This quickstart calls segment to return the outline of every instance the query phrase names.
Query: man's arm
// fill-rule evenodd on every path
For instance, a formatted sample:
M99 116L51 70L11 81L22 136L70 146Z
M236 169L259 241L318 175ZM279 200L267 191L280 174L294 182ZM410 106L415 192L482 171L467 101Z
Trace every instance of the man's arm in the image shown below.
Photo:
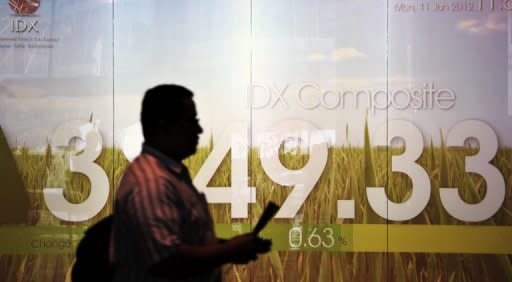
M264 240L252 234L248 233L243 235L237 236L224 242L219 242L205 246L190 245L181 243L173 253L167 257L151 266L150 271L155 275L175 278L186 277L198 273L210 270L226 263L233 263L244 264L257 258L257 254L268 252L271 244L270 240Z

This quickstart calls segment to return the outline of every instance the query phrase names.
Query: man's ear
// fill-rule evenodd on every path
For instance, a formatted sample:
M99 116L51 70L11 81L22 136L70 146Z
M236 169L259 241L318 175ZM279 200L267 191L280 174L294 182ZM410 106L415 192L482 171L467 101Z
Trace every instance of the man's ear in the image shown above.
M170 133L176 131L176 129L177 125L170 122L166 120L159 120L158 123L158 131L164 133Z
M171 124L172 123L166 120L162 119L158 121L158 124L160 128L164 129L168 129L172 127L174 126Z

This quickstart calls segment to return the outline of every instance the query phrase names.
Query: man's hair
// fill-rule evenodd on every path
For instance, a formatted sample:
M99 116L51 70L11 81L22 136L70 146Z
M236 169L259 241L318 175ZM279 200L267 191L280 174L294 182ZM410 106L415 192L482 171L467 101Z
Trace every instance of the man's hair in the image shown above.
M142 102L141 117L141 121L144 138L147 140L151 139L155 134L159 125L159 121L163 120L173 125L178 123L183 115L186 103L193 97L193 93L188 89L180 85L168 84L162 84L154 87L146 91Z

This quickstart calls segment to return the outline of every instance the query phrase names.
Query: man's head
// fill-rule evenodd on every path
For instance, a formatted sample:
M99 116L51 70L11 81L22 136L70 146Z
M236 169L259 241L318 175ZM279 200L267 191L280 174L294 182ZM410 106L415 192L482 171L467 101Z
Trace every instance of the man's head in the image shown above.
M167 155L177 160L181 160L189 156L195 152L202 129L197 118L197 113L193 99L193 93L186 88L178 85L159 85L146 91L142 104L141 116L141 120L145 142L149 145L161 151Z

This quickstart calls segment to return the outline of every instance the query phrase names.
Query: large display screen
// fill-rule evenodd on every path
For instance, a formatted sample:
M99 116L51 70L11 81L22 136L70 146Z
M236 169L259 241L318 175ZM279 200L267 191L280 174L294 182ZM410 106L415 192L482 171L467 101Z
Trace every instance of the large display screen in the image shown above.
M143 140L139 119L141 100L146 89L162 83L182 84L193 91L203 132L196 154L185 160L197 188L206 194L218 236L227 238L251 230L269 200L282 207L261 234L273 241L272 251L247 265L224 265L224 281L512 281L512 56L512 21L509 17L510 0L260 1L2 0L0 7L0 281L69 281L77 244L88 227L112 213L116 187L127 165L139 154Z

